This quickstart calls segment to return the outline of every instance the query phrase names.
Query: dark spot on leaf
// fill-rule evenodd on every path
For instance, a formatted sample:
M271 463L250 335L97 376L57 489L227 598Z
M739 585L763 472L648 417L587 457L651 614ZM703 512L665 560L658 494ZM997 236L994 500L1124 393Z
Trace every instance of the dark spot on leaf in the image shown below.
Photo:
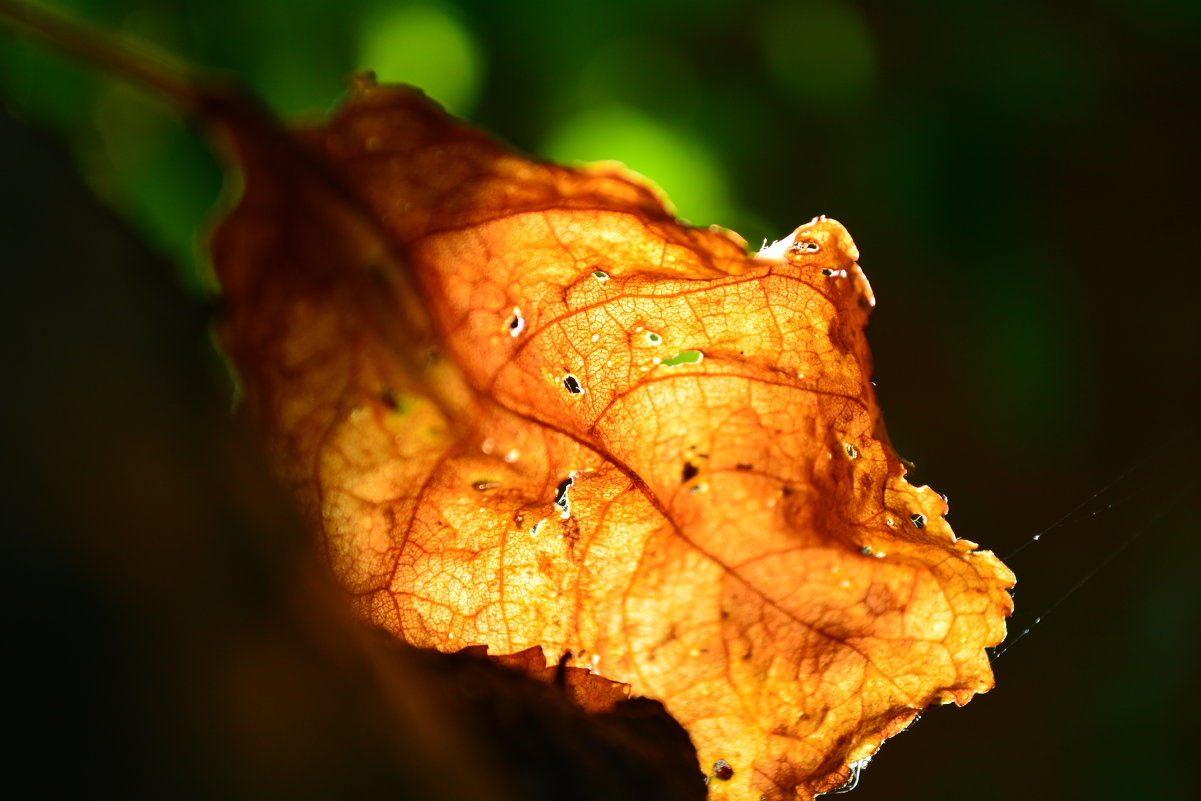
M690 462L685 462L682 471L682 481L684 484L699 474L699 468L694 465Z
M400 402L395 392L389 388L384 388L379 395L379 400L389 409L394 412L400 411Z
M713 775L718 779L725 781L730 780L734 774L734 769L727 761L719 759L713 766Z
M573 374L568 374L563 381L565 387L570 393L575 395L582 394L584 391L578 379Z

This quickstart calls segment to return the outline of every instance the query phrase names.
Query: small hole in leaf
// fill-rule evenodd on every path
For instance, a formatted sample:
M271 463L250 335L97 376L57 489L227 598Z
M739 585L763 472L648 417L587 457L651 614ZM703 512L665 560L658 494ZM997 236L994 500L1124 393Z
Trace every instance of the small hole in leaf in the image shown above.
M820 251L820 245L815 242L804 240L797 240L789 248L790 252L797 254L804 253L816 253Z
M486 491L499 486L499 482L488 480L481 480L479 481L473 482L472 487L474 490L481 491Z
M699 474L699 468L690 462L685 462L682 471L682 481L684 484Z
M873 550L870 545L865 545L860 548L860 553L865 556L869 556L873 555Z
M927 519L924 514L917 513L909 517L914 526L919 529L923 529L926 524Z
M516 337L524 330L526 323L521 311L518 307L514 307L512 313L509 318L508 325L508 330L511 336Z
M828 277L833 275L833 271L828 268L824 268L821 270L821 274Z
M652 345L659 345L662 341L662 337L658 334L654 332L648 331L645 336L648 342Z
M713 775L718 779L725 781L730 780L734 774L734 769L726 760L720 759L713 765Z
M595 270L592 274L595 280L601 283L608 281L610 277L606 272L599 270Z
M582 394L584 390L578 379L573 374L569 374L562 380L565 387L571 394L576 395Z
M854 459L858 458L860 454L856 446L850 443L845 443L844 448L849 458Z

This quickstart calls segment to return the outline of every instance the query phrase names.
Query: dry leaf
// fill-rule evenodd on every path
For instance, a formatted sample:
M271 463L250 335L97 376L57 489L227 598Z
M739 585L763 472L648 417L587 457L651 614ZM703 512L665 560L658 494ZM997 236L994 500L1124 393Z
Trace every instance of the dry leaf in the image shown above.
M497 655L538 646L663 703L692 735L715 797L807 798L845 783L853 768L933 701L964 703L994 683L984 648L1002 640L1013 576L994 556L951 534L940 495L908 483L879 421L863 330L872 297L850 236L840 224L820 217L752 258L735 236L678 223L652 188L616 167L573 170L528 161L447 116L413 91L359 81L347 105L326 125L289 135L234 107L215 109L246 173L243 197L214 237L214 260L229 303L221 337L242 378L248 408L268 435L275 456L323 534L330 563L363 615L409 642L448 651L486 644Z

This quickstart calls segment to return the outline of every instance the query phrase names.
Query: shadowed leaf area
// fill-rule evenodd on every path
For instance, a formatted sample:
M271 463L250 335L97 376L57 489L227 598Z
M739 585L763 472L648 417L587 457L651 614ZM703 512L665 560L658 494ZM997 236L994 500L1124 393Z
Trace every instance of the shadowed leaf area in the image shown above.
M240 199L213 237L213 257L227 303L218 334L242 381L246 408L323 540L329 562L359 615L413 645L451 652L479 645L503 655L540 646L547 654L516 660L535 675L560 662L630 686L630 693L661 701L692 737L713 798L803 798L844 785L858 764L932 702L965 702L994 683L984 649L1002 640L1014 576L991 554L952 534L938 493L905 482L905 468L887 442L872 387L864 327L874 299L846 229L820 217L752 257L736 235L679 224L654 188L616 166L570 169L530 161L449 117L417 92L359 79L344 106L326 124L286 133L241 101L210 99L207 113L245 175Z
M0 155L10 190L0 198L0 238L12 266L0 316L0 355L17 380L0 395L4 502L0 518L7 538L3 605L12 688L6 719L19 736L9 751L19 781L47 799L85 797L103 786L105 795L129 799L387 799L520 801L560 799L686 801L705 797L689 737L654 701L626 698L625 688L571 667L549 667L530 680L529 665L547 662L539 650L487 662L479 651L449 655L410 646L355 619L311 545L311 536L253 444L258 436L230 419L227 399L203 356L208 311L186 298L169 274L82 186L62 152L0 114Z

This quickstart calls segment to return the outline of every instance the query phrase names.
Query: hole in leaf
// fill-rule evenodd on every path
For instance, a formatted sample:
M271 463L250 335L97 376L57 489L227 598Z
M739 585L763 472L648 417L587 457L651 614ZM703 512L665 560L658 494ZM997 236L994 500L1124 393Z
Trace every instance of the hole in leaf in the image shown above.
M850 443L845 443L844 448L849 458L856 459L860 455L858 450L856 446Z
M508 322L508 330L511 336L516 337L524 330L526 323L521 311L518 307L514 307Z
M584 390L578 379L573 374L569 374L562 380L565 387L571 394L576 395L583 394Z
M574 483L574 479L569 475L567 478L560 482L557 487L554 501L554 505L560 509L562 519L568 519L570 516L570 501L568 495L568 491Z
M685 462L682 472L682 481L684 484L699 474L699 468L690 462Z
M923 514L917 513L909 517L914 526L919 529L923 529L926 523L927 519Z
M597 270L592 273L593 278L599 282L603 283L609 280L610 276L605 272L600 270Z
M648 342L652 345L659 345L662 341L662 337L658 334L654 332L648 331L646 334L646 338Z
M703 353L698 350L686 350L672 357L662 360L661 364L665 366L675 366L683 364L695 364L700 363L703 359Z
M789 249L793 254L812 253L816 253L820 251L820 244L810 241L800 240L793 243Z

